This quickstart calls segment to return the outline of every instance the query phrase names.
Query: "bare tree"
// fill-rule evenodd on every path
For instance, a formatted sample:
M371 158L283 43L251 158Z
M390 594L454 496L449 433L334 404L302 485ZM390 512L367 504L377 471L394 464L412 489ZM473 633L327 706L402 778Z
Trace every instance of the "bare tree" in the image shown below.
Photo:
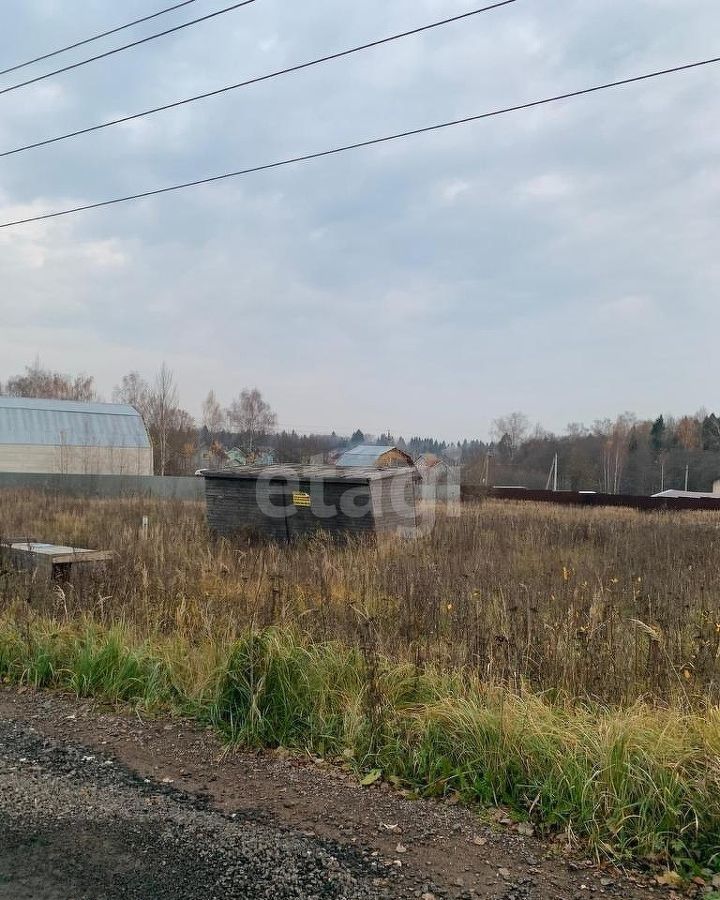
M586 425L580 422L570 422L566 428L566 432L567 436L573 439L578 439L586 437L590 432Z
M526 414L516 411L507 415L496 418L493 422L493 434L496 440L501 441L506 435L511 458L525 439L528 433L530 426L530 422Z
M112 400L133 406L141 415L152 440L155 470L160 475L188 473L191 469L197 441L197 433L195 423L191 415L179 407L178 392L172 371L163 363L152 384L135 370L122 377L120 384L113 389Z
M217 399L214 391L211 389L202 405L202 422L212 438L216 435L223 429L225 422L225 415Z
M127 404L136 409L147 423L149 410L150 393L150 387L146 380L136 371L132 371L122 377L120 384L113 389L112 398L114 402Z
M178 392L173 373L164 362L155 378L148 400L148 425L155 442L158 455L159 468L161 477L165 475L169 456L169 438L172 430L176 423L178 408Z
M675 430L676 438L681 447L687 450L696 450L700 448L702 443L701 438L701 423L696 418L689 416L683 416L678 420Z
M247 451L252 453L257 436L274 432L277 427L277 417L256 387L252 389L244 389L239 396L233 400L227 412L228 420L238 431L247 437L248 443Z
M616 494L620 492L621 480L629 448L629 438L632 428L637 423L637 418L634 413L628 412L618 416L616 420L610 427L603 454L603 470L604 486L606 491Z
M197 448L197 431L194 419L188 412L180 408L176 408L173 415L173 421L168 440L168 452L171 459L174 473L190 475L194 469L192 464Z
M57 372L44 368L37 356L35 360L31 365L26 367L24 375L12 376L5 385L5 393L10 396L46 399L87 401L91 401L97 398L95 390L93 377L82 374L74 376Z

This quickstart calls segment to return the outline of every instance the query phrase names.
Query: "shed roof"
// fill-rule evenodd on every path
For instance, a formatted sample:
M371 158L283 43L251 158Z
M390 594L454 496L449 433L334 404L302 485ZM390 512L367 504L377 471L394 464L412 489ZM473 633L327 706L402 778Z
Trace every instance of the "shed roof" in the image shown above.
M13 397L0 397L0 444L13 445L73 446L127 448L150 448L151 444L141 416L133 407L123 404L37 399Z
M417 477L415 470L410 467L379 469L372 467L364 468L340 469L334 466L324 465L277 464L268 466L258 465L244 466L215 470L203 470L197 473L208 479L244 479L248 480L275 479L314 481L333 481L349 483L362 483L380 479L411 475Z
M653 498L698 499L712 499L720 501L720 493L701 492L670 489L652 495Z
M423 467L428 468L432 468L440 466L448 467L446 461L436 454L432 453L423 453L415 460L415 465L419 468Z
M398 451L407 457L408 465L412 465L411 457L403 451L392 445L379 445L361 444L348 450L339 457L336 464L339 467L372 467L376 465L378 459L383 455L391 451Z

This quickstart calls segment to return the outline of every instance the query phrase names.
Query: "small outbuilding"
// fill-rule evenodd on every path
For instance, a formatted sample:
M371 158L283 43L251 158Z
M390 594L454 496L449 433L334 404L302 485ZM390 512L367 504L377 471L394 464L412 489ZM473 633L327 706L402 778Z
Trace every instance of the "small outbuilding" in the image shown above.
M336 461L336 466L343 468L353 467L382 469L396 467L413 467L412 457L404 451L395 446L382 446L366 444L360 444L344 452Z
M417 500L419 476L414 467L381 469L371 468L340 469L332 466L312 465L274 465L241 467L204 472L208 525L217 534L227 536L247 534L268 537L285 542L322 531L341 537L395 533L413 537L418 526Z
M432 453L423 453L416 459L415 464L418 469L424 477L431 478L429 477L439 478L447 472L449 467L446 461L441 457Z
M460 500L460 488L459 467L455 466L451 467L444 459L433 453L424 453L416 460L415 465L422 479L421 488L421 496L423 500L447 502Z

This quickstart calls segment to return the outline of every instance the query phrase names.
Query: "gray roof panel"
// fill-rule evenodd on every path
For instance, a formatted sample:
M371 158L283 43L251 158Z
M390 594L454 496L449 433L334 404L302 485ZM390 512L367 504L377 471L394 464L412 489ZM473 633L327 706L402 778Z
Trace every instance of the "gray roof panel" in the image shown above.
M151 444L142 418L133 407L121 404L93 403L45 400L11 397L0 397L0 445L66 446L132 448L150 448Z
M699 499L712 499L720 501L720 494L716 493L679 490L675 489L670 489L653 494L652 498Z
M201 470L197 473L208 479L250 479L254 480L273 479L291 481L319 481L361 483L389 478L410 477L415 479L419 477L414 467L404 467L383 469L371 468L351 468L341 469L328 465L282 464L276 464L267 466L257 465L233 467L217 470Z
M362 444L348 450L342 454L335 464L339 467L371 467L376 465L378 458L385 453L395 449L394 445L384 446Z

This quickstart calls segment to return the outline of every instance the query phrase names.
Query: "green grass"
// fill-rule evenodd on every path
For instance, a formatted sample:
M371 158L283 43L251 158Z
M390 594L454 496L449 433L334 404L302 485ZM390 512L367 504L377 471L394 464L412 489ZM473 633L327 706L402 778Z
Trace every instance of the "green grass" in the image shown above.
M125 702L149 706L168 705L178 701L179 696L172 683L172 674L165 660L155 654L147 644L131 644L126 633L120 628L105 630L88 624L76 631L66 627L58 628L35 625L28 631L7 626L0 634L0 677L9 682L25 684L36 688L57 687L71 691L79 697L99 697L114 702Z
M396 664L337 643L308 642L287 628L255 631L226 646L210 641L193 645L180 638L139 639L128 627L104 629L88 621L74 628L40 621L22 627L0 619L0 680L68 690L79 696L137 704L149 709L177 711L214 726L226 739L251 747L287 747L352 762L359 773L379 769L388 780L424 795L459 795L467 801L510 808L518 819L531 819L539 829L564 831L592 847L599 854L622 859L647 858L692 872L704 866L720 871L720 710L712 707L686 715L675 709L638 704L624 709L566 703L537 694L485 686L471 673L448 674Z

